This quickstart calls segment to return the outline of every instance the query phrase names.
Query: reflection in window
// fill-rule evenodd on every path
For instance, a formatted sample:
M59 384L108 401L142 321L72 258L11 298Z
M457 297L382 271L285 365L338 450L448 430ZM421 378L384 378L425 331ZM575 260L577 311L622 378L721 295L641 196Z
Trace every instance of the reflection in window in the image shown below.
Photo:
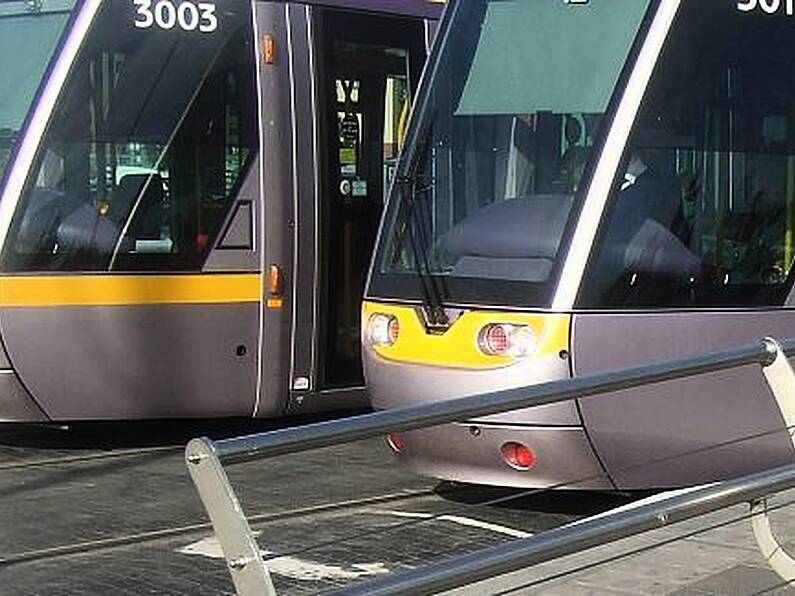
M256 116L252 69L253 53L247 2L228 2L216 33L134 28L134 10L104 3L58 103L15 220L4 257L4 267L14 270L198 269L214 240L231 205L256 146Z
M372 291L399 298L436 293L451 301L544 304L551 292L559 248L590 158L602 134L602 126L613 89L650 3L633 0L594 2L574 8L562 2L532 2L521 0L475 0L456 4L445 45L414 126L422 137L411 146L410 162L401 165L400 184L396 185L387 224L388 241L382 245L371 283Z
M59 3L57 7L43 6L35 10L23 2L6 3L0 16L0 71L2 75L2 86L0 92L0 176L18 139L20 129L25 119L68 18L74 2L70 0Z
M783 303L791 284L795 222L795 83L791 75L795 64L795 45L791 33L791 20L738 12L731 3L707 3L691 0L683 6L646 97L627 152L623 177L617 181L581 298L582 306L774 305Z

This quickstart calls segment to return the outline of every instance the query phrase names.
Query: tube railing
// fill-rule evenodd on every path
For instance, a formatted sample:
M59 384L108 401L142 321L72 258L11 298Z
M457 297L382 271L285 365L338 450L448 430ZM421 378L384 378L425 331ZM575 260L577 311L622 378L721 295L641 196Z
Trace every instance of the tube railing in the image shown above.
M786 359L786 355L795 355L795 338L780 342L767 338L757 343L733 349L651 363L618 370L458 398L427 404L218 441L203 438L191 440L186 449L188 468L218 536L238 593L243 596L276 594L256 541L221 464L234 464L360 440L395 432L411 430L586 397L596 398L616 391L754 364L760 365L788 428L795 428L795 376ZM512 553L517 542L487 551L493 554L485 558L478 554L373 582L350 592L357 594L377 589L379 594L406 593L419 594L460 585L535 561L534 557L553 558L544 553L564 552L565 548L582 548L649 528L653 517L640 519L636 511L630 516L622 516L608 533L605 518L593 525L580 525L543 534L552 538L525 539L517 543L523 548ZM786 468L709 488L671 503L671 512L694 512L683 519L702 514L706 503L717 504L714 510L727 506L718 504L755 500L764 495L795 485L795 469Z

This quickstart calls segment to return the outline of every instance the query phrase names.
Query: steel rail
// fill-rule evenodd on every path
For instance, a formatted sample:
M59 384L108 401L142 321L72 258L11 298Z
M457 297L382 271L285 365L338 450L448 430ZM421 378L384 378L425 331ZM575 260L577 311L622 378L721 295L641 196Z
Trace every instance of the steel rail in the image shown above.
M592 374L566 379L452 399L419 406L383 411L359 416L216 441L205 438L194 439L189 444L186 451L189 463L198 463L198 448L205 452L209 450L224 464L234 464L319 448L382 435L386 433L417 429L525 408L550 404L638 387L643 385L725 370L749 364L770 365L776 357L777 349L774 341L764 340L757 343L734 349L656 362L619 370ZM791 339L778 344L785 355L795 355L795 340Z
M505 544L408 571L402 572L331 593L340 596L426 595L452 589L575 553L647 531L660 528L743 503L757 501L777 492L795 488L795 465L788 465L737 479L696 489L686 493L672 496L639 507L596 516L528 538L518 539Z

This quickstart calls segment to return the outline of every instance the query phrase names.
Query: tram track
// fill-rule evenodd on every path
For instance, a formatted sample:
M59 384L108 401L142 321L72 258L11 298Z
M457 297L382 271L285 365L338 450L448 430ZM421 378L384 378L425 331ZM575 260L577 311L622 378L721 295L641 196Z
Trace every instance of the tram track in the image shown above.
M36 460L15 462L14 463L0 464L0 473L7 471L11 471L23 469L32 469L72 464L73 463L84 463L103 460L129 458L156 453L178 453L184 450L184 446L161 446L135 449L111 451L81 455L56 458L44 458Z
M145 544L161 540L193 535L212 530L212 526L209 522L171 527L139 533L122 535L90 541L83 541L0 556L0 568L30 562L55 559L77 555L96 554L118 548ZM357 499L353 499L277 512L251 515L247 517L250 525L254 526L290 520L306 520L318 516L375 505L402 503L435 495L434 489L419 489L379 495Z

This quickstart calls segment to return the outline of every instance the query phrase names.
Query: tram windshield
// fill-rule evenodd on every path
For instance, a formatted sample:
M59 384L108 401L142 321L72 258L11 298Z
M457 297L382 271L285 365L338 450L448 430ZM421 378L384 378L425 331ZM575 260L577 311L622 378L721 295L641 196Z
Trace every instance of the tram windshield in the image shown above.
M3 269L12 271L73 270L198 270L221 227L257 149L256 99L251 4L245 0L200 3L161 1L153 8L150 2L101 3L57 101L19 203L3 253Z
M400 182L395 185L387 219L388 238L380 245L369 290L379 296L417 298L430 287L442 298L460 302L546 304L551 298L560 247L595 147L599 143L604 116L650 2L635 0L597 0L582 5L560 1L502 0L470 0L454 3L448 30L439 34L447 41L441 47L425 97L421 97L413 149L401 165Z
M13 0L0 3L0 82L0 179L8 162L34 98L66 24L75 0L49 0L45 2L27 2L23 0Z
M626 152L623 166L618 173L579 298L582 308L652 308L686 306L774 306L783 304L792 286L795 247L795 78L795 20L783 2L711 2L683 0L645 95Z

